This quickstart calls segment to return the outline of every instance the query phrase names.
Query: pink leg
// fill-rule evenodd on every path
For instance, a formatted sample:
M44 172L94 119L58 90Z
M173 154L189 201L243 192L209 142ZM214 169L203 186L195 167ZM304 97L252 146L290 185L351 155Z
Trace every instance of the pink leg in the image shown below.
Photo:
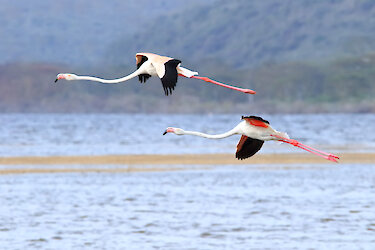
M275 135L270 135L272 136L281 139L278 141L281 141L292 145L300 148L316 155L326 159L335 162L339 162L335 159L339 159L339 157L335 155L321 151L312 147L305 145L297 141L298 140L289 139Z
M339 159L339 157L329 153L324 152L309 146L301 143L296 140L284 138L278 136L274 136L280 138L282 141L287 142L295 146L299 145L300 146L304 147L306 149L310 149L324 155L330 156L334 158Z
M193 78L201 80L208 82L224 87L238 91L249 94L256 94L256 92L252 90L248 89L245 89L232 86L215 81L207 77L194 76L190 77ZM180 74L178 74L181 76L184 76Z
M307 151L321 157L334 162L339 162L335 159L340 159L336 156L331 154L325 155L318 152L312 150L316 150L311 148L311 150L302 146L303 144L302 145L298 145L295 147L298 147ZM293 145L295 144L293 143L292 143L284 141L282 142L284 142L292 144Z

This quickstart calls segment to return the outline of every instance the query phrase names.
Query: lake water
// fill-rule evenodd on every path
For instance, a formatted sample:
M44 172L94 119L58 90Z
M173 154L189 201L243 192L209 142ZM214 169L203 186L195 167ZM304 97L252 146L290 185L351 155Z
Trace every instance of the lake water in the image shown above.
M217 249L375 249L375 164L323 164L238 165L194 166L167 166L181 169L177 171L139 173L80 173L0 175L0 249ZM220 133L230 129L240 121L240 115L19 115L0 115L0 152L1 156L30 155L88 155L162 153L234 153L239 136L218 140L211 140L190 136L161 135L167 126L173 126L210 133ZM288 132L290 136L300 140L305 143L335 152L375 152L375 115L333 115L263 115L278 130ZM300 152L294 147L266 142L261 153ZM0 166L0 168L43 168L43 166ZM115 168L128 166L104 165L97 168ZM85 167L56 165L56 168Z
M240 122L241 114L221 115L160 115L138 114L134 115L124 114L105 115L101 114L84 115L22 114L12 114L8 115L0 115L0 155L5 156L32 155L94 155L117 154L168 154L191 153L234 153L240 136L234 136L219 140L212 140L191 136L161 135L168 126L180 127L187 130L195 130L210 133L221 133L231 129ZM337 152L348 151L375 151L375 114L319 114L317 115L262 115L264 119L269 120L272 126L277 130L287 132L292 138L300 140L304 143ZM301 151L289 145L279 145L273 142L266 142L259 153L297 152Z
M292 169L285 166L217 166L210 170L195 170L171 172L103 174L99 173L0 175L1 194L0 199L0 249L7 249L271 249L375 249L375 165L329 165L297 165Z

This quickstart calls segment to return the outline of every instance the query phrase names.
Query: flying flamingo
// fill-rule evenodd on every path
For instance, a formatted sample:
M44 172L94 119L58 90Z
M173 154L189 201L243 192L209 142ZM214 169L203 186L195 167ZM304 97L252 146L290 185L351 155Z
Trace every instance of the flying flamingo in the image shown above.
M186 131L180 128L168 127L165 131L163 135L167 133L173 133L177 135L193 135L213 139L219 139L228 137L237 134L241 134L242 136L237 146L236 158L242 160L251 157L260 150L263 145L264 141L272 140L287 143L300 148L331 161L336 162L339 158L338 156L324 152L301 143L296 140L290 139L287 133L274 130L269 124L269 122L257 116L242 116L242 121L230 131L220 134L213 135L192 131Z
M189 78L193 78L216 84L228 88L249 94L255 94L255 91L232 86L215 81L206 77L197 76L199 72L194 72L180 66L181 62L180 60L164 56L162 56L150 53L136 53L136 60L137 70L129 75L118 79L108 80L90 76L80 76L70 73L62 73L57 75L55 82L61 79L70 80L84 80L95 81L107 84L114 84L126 81L135 77L138 76L140 82L146 82L147 79L152 76L158 76L161 80L164 89L165 95L171 94L177 84L178 75Z

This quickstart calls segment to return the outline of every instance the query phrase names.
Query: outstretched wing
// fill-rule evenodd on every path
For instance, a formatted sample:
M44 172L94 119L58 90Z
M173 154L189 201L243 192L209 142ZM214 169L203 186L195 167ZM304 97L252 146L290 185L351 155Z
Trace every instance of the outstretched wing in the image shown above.
M243 134L237 146L236 158L242 160L248 158L252 156L260 150L264 142L263 140L254 139L246 136L244 135Z
M139 69L142 64L148 60L148 58L146 56L142 55L137 55L136 57L136 61L137 69ZM151 75L147 74L140 74L138 77L140 82L143 83L141 82L146 82L147 79L151 77Z
M256 116L242 116L242 119L247 121L249 124L254 126L268 128L269 126L269 122L260 117Z
M164 74L161 78L161 81L164 89L165 95L167 95L171 94L175 87L177 82L178 76L177 70L177 66L181 63L181 61L176 59L172 59L164 63L165 70Z

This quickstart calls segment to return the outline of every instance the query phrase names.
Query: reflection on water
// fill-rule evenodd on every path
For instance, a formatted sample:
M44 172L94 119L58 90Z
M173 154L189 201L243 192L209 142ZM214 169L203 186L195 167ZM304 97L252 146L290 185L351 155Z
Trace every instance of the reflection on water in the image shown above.
M98 114L82 115L26 114L2 114L0 118L0 156L25 155L93 155L118 154L157 154L200 153L233 153L240 136L235 136L220 140L211 140L190 136L161 135L167 126L172 126L209 133L221 133L228 130L237 125L242 114L220 115L162 115ZM375 151L375 133L371 124L375 124L375 114L319 114L317 115L262 115L265 119L270 121L273 127L281 131L286 131L292 137L305 143L318 146L323 149L332 150L336 152L349 151ZM288 145L279 145L267 141L259 153L298 152L298 150Z
M5 175L0 176L1 195L0 200L0 249L168 249L307 249L372 249L375 244L375 202L374 195L375 165L330 165L302 165L293 170L278 166L269 169L268 166L218 166L212 170L201 170L151 173L94 174L96 173Z

